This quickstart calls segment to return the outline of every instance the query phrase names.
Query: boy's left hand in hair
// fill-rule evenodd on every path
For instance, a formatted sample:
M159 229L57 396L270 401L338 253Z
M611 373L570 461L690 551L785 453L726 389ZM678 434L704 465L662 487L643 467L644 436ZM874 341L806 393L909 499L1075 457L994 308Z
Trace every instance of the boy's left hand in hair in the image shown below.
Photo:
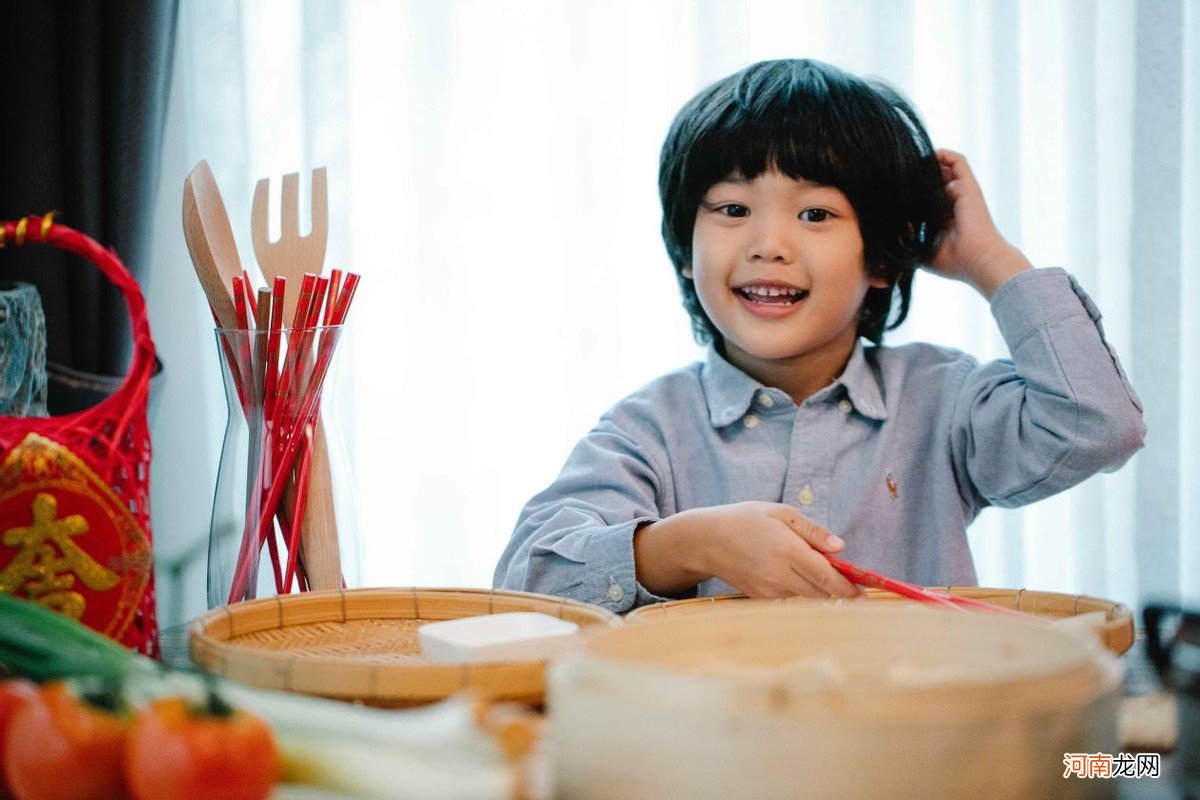
M1018 273L1033 267L1021 252L1002 237L992 220L981 190L965 157L951 150L941 149L936 152L946 193L953 206L953 216L942 232L936 251L927 269L946 278L964 281L973 286L988 299L1002 283Z

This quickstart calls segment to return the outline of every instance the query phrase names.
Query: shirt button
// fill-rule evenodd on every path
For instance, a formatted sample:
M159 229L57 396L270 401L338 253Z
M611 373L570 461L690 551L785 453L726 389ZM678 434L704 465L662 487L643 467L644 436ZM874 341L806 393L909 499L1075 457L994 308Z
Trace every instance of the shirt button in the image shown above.
M815 496L810 487L807 485L801 489L798 494L798 499L801 504L805 506L809 506L815 501Z
M843 399L839 401L838 406L839 410L844 414L849 414L853 407L851 403L848 399Z
M768 408L773 406L774 402L773 398L769 395L764 392L758 395L758 402L763 406Z
M622 588L617 583L613 582L609 586L607 594L609 600L615 603L619 602L624 599L625 594Z
M746 428L754 428L758 424L759 420L755 415L751 414L746 416L744 420L744 424Z

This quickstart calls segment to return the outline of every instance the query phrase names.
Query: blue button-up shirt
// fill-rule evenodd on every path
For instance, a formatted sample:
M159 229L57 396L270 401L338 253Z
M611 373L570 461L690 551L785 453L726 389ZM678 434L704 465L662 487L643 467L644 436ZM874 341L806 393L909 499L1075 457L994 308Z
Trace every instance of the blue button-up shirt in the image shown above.
M707 359L659 378L615 405L574 448L557 480L527 503L495 571L495 586L565 596L619 611L661 599L637 583L632 542L637 527L689 509L753 500L785 503L845 540L844 559L907 581L928 585L973 585L977 581L966 535L967 525L988 505L1015 507L1053 495L1100 471L1116 470L1142 445L1145 433L1140 403L1104 336L1097 307L1064 270L1052 268L1022 272L997 289L989 304L1013 358L984 363L953 349L924 344L855 348L840 378L797 405L783 390L762 385L710 349ZM730 593L732 588L715 577L695 587L701 595Z

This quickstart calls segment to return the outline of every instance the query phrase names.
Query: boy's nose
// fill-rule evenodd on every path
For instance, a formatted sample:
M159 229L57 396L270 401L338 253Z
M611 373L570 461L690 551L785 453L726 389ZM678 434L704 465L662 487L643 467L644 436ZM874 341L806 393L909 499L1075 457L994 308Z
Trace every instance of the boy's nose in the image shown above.
M786 235L778 226L770 225L763 225L757 231L750 243L748 255L751 262L769 262L790 263L794 258L794 247Z

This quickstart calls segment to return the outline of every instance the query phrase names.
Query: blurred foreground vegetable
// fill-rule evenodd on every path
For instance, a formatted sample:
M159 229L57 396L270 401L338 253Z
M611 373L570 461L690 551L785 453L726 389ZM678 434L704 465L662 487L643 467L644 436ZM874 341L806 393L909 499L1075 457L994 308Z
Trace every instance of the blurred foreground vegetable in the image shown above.
M0 679L0 798L7 800L11 795L3 770L3 756L9 723L17 710L37 695L36 685L26 679L12 679L6 680Z
M101 698L78 693L64 683L54 683L44 687L15 713L10 722L3 755L4 771L14 796L22 800L117 800L127 796L122 766L122 758L129 719L121 710L104 706Z
M177 696L154 701L139 712L128 739L125 754L126 775L133 800L160 800L164 798L208 798L212 800L264 800L280 776L280 759L271 731L259 718L223 705L213 692L204 707L194 707Z
M131 706L144 707L162 698L178 697L194 705L204 705L213 685L224 703L260 716L274 732L283 761L283 779L356 797L405 800L510 798L516 791L516 774L497 742L477 725L473 703L460 697L412 711L391 711L355 706L335 701L257 689L198 673L170 671L83 626L31 602L0 593L0 670L41 682L86 675L118 679Z

